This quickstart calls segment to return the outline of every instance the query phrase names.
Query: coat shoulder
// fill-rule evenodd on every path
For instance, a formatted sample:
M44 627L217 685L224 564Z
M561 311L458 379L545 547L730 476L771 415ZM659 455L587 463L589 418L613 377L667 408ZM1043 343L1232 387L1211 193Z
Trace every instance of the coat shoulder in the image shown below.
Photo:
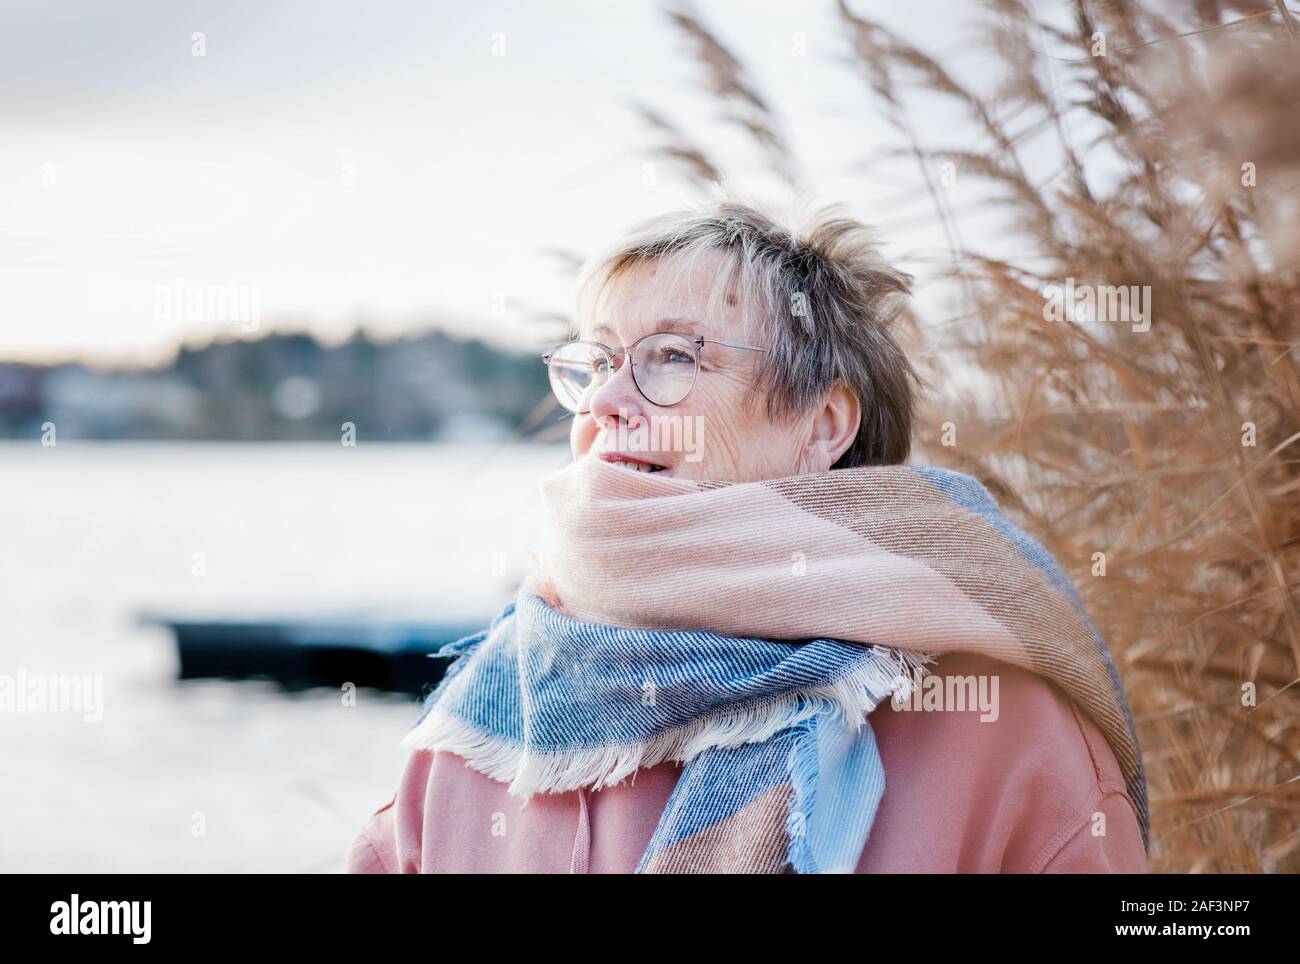
M1098 727L1056 683L1037 673L976 653L947 653L930 666L931 678L913 700L901 707L883 703L870 717L886 771L886 792L863 859L874 850L915 869L954 872L1033 872L1079 865L1086 853L1095 852L1093 869L1146 866L1135 806L1128 796L1117 759ZM907 839L937 841L930 855L933 866L916 868L921 848L904 844ZM1090 845L1081 835L1097 838Z

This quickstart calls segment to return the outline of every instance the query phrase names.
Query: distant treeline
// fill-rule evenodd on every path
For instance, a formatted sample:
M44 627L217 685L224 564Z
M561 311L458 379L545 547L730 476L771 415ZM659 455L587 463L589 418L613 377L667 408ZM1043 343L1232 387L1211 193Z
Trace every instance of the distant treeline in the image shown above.
M170 366L156 369L97 370L81 364L37 365L0 362L0 437L37 438L46 423L53 423L60 438L133 439L258 440L339 439L344 423L353 424L358 440L486 439L507 434L521 424L548 395L545 367L537 355L508 353L484 343L434 332L392 341L374 341L359 331L349 341L331 348L304 334L273 334L254 341L234 340L181 349Z

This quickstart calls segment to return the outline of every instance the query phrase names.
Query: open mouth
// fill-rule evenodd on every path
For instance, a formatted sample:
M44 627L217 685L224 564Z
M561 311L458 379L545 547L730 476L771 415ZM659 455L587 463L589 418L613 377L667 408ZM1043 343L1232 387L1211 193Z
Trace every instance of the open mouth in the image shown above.
M633 471L649 473L666 471L667 467L663 465L617 453L601 453L600 458L605 461Z

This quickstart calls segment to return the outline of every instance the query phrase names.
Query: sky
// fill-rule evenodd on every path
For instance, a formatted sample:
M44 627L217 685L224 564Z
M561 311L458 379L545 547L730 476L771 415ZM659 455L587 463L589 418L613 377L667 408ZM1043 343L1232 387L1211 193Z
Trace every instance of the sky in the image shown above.
M382 338L434 325L531 350L546 333L535 315L573 310L572 274L552 252L592 253L633 223L688 201L695 192L671 166L650 156L655 137L629 108L633 100L654 106L719 155L737 186L762 191L766 183L759 154L720 119L720 106L703 94L702 73L660 4L640 0L452 3L131 0L0 0L0 359L89 361L98 364L163 364L179 344L302 329L338 341L360 325ZM697 1L692 7L738 54L780 114L812 193L882 227L886 254L924 280L944 242L910 161L866 160L893 137L855 72L843 62L849 48L830 2ZM924 45L957 74L978 80L988 69L968 27L971 4L950 0L898 3L860 0L855 6ZM922 124L942 133L947 122L941 112L926 112ZM923 284L918 300L938 303Z

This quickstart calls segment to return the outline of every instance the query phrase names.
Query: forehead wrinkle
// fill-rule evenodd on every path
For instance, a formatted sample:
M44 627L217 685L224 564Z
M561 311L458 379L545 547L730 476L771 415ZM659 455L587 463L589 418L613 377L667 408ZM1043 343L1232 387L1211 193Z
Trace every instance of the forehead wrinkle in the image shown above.
M687 334L708 334L706 323L696 319L681 317L665 317L657 320L651 330L653 332L675 332ZM617 334L609 324L601 323L594 328L592 332L595 336L611 337ZM701 333L700 328L706 329Z

